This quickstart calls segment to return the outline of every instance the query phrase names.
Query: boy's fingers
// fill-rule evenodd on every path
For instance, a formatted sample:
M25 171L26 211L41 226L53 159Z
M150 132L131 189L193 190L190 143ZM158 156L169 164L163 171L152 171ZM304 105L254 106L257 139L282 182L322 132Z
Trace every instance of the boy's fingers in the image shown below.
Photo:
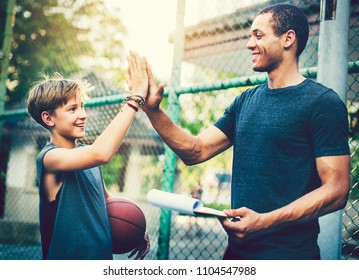
M129 59L130 71L133 73L137 73L138 71L138 70L137 63L138 65L137 56L138 56L135 52L131 51L130 50Z
M133 53L134 58L135 72L136 70L138 74L141 70L142 72L142 67L143 67L142 65L143 63L141 58L138 53Z
M140 59L140 66L141 74L145 76L148 76L147 72L146 61L145 57L143 56L141 56Z
M136 249L133 250L133 252L132 250L128 256L128 258L130 258L136 253Z
M133 72L134 73L136 74L138 72L137 69L137 65L136 56L133 52L131 55L131 64L132 68L131 69Z
M131 90L132 92L132 85L130 77L127 76L126 78L126 82L130 92Z
M132 62L131 66L133 73L135 73L142 76L146 76L147 75L146 66L146 61L145 57L141 56L137 53L135 52L131 52L131 58L132 56L131 62Z
M131 74L132 71L135 71L135 66L134 59L131 51L130 53L127 57L129 67L128 68L128 72Z

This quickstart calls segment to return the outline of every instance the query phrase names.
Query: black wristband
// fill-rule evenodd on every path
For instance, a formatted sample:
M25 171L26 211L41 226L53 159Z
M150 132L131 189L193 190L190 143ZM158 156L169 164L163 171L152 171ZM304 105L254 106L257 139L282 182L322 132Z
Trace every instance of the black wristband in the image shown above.
M129 95L128 97L127 95L126 101L132 100L136 102L141 106L144 105L145 101L145 100L142 96L138 95Z

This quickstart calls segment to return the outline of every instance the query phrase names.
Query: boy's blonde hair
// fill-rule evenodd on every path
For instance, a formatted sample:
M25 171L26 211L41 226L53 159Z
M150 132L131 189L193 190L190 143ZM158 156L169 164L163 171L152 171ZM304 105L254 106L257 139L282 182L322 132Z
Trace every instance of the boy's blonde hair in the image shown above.
M36 83L29 91L28 97L26 102L29 114L35 121L47 129L48 129L47 125L43 121L41 116L42 112L46 111L51 115L57 107L65 105L69 98L77 95L78 93L82 100L88 99L87 93L94 88L85 80L76 80L64 79L59 73L55 73L53 77L45 76L43 80Z

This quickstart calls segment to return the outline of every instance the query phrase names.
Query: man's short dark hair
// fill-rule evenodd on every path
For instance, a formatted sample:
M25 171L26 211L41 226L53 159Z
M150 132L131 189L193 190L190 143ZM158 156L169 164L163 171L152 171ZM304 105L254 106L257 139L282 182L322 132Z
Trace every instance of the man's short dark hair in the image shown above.
M296 34L297 40L297 50L296 55L298 58L305 48L308 39L309 33L309 27L308 20L306 16L301 9L296 6L291 4L282 3L269 6L259 11L257 15L261 14L272 13L273 25L274 31L277 36L280 36L289 30L293 30Z

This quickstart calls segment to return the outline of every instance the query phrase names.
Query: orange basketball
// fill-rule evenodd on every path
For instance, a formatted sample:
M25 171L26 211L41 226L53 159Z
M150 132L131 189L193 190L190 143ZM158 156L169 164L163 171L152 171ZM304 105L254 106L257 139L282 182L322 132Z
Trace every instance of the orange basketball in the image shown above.
M112 240L113 254L121 254L129 252L138 246L144 240L144 236L146 231L146 220L144 214L138 205L133 201L129 199L125 198L109 198L106 202L110 223Z

